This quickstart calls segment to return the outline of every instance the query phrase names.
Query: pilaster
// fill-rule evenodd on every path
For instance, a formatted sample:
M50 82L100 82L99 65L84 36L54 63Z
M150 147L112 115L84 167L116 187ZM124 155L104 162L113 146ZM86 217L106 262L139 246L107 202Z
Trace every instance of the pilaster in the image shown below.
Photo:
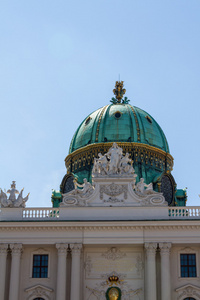
M9 300L19 300L19 291L20 273L20 261L22 250L22 244L10 244L11 253L12 257L11 266L10 287L9 292Z
M64 244L60 243L62 244L56 244L56 247L58 251L58 255L57 274L57 282L56 295L56 299L63 300L67 299L66 298L66 260L67 254L68 244Z
M80 300L80 258L81 254L82 244L70 244L71 251L72 255L72 261L71 280L71 293L70 300Z
M157 299L156 290L157 290L156 283L156 259L157 243L151 242L147 243L145 243L146 257L146 278L145 285L146 283L145 294L145 300L155 300Z
M170 271L170 257L171 243L165 242L159 244L161 259L161 300L171 300L171 290Z
M0 244L0 273L1 271L0 280L0 299L4 300L5 294L5 288L6 272L6 264L7 256L8 244Z

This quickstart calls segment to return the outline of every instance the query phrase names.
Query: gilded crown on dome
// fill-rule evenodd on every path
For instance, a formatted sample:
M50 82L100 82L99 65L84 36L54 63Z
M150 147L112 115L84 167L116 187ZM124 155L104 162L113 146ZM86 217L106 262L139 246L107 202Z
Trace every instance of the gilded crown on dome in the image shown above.
M112 102L114 104L120 103L125 104L129 103L130 99L129 101L127 97L126 97L123 99L124 94L126 93L126 89L122 88L124 87L124 81L116 81L115 88L114 90L113 88L113 92L115 96L115 97L112 98L110 102Z

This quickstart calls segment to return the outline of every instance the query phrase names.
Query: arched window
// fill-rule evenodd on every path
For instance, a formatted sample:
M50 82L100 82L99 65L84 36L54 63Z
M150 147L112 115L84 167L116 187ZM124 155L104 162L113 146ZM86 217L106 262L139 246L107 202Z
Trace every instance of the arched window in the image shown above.
M194 298L190 297L186 298L183 300L196 300Z
M45 300L42 298L34 298L36 299L32 299L35 300ZM192 299L192 298L191 297L191 299Z

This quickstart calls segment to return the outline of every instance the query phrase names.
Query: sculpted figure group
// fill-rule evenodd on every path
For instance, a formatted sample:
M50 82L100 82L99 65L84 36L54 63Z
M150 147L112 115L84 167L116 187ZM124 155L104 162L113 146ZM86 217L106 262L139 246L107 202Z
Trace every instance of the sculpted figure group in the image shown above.
M2 207L12 207L10 208L17 207L25 207L25 204L28 199L29 195L29 193L24 199L22 195L24 189L22 189L20 193L19 192L16 188L16 185L14 180L11 185L11 189L7 190L7 194L8 192L10 194L9 199L6 194L6 193L1 190L0 197L1 208ZM19 194L19 195L16 199L16 194Z
M132 165L133 162L131 158L129 158L130 154L129 153L123 154L123 150L116 144L118 143L113 143L112 147L108 151L107 153L103 155L100 153L98 154L98 158L94 158L94 163L92 172L93 182L95 182L95 178L100 177L131 177L133 180L133 184L132 186L135 193L139 196L143 197L152 194L157 193L153 189L152 183L148 184L145 183L143 177L136 185L136 176L135 171ZM80 203L85 204L85 200L93 194L95 190L95 184L89 183L85 177L82 184L78 184L76 177L73 182L74 182L74 189L63 195L63 205L66 204L80 205Z
M129 153L127 153L124 157L122 148L121 148L115 143L114 142L112 146L109 150L104 156L100 152L98 155L99 158L95 158L94 161L93 172L93 176L104 175L116 175L121 174L119 175L130 174L134 174L134 170L132 166L132 161L129 157Z

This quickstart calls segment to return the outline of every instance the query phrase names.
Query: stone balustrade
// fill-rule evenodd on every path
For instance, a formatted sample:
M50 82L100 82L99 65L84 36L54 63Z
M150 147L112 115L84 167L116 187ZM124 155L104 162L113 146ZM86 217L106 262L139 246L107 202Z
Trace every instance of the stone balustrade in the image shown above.
M200 219L200 206L189 206L187 207L121 207L79 207L45 208L0 208L0 221L25 221L31 220L35 221L40 220L48 221L63 220L67 220L72 221L76 219L84 221L96 219L96 221L101 220L116 220L116 218L119 220L125 220L129 221L133 220L165 220L180 219L184 220L189 219Z
M27 208L23 209L23 219L52 219L59 218L59 208Z
M200 219L200 207L196 206L187 206L185 207L172 207L168 208L169 212L169 218L172 219L172 218L177 219L177 218L180 219Z

